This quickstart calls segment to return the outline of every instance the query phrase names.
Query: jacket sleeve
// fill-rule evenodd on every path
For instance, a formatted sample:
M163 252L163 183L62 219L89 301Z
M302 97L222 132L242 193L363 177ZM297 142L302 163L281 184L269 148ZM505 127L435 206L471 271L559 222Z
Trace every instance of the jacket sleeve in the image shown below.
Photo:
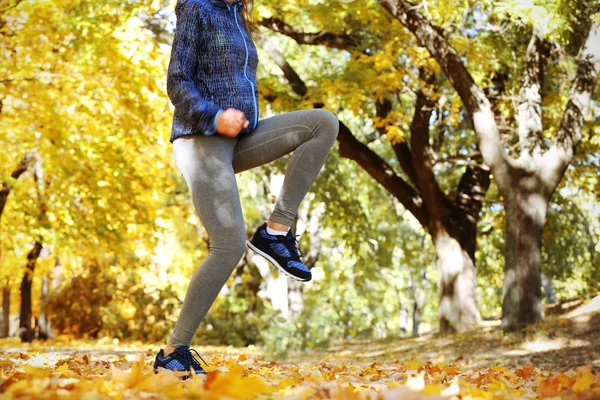
M206 98L202 97L194 82L193 77L197 72L197 61L198 53L203 51L202 33L204 28L200 13L194 1L178 0L175 10L176 18L176 25L167 74L167 93L172 103L184 117L189 125L193 126L198 133L207 136L216 134L216 127L217 115L222 109Z

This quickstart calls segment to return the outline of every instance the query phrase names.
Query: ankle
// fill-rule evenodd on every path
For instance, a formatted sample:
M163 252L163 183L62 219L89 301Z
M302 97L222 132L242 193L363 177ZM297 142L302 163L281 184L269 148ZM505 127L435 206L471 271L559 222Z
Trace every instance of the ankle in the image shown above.
M172 353L175 349L175 348L169 345L168 345L164 348L163 352L164 356L167 356Z
M289 226L276 222L273 221L269 219L266 223L267 227L268 227L274 230L286 232L289 230Z

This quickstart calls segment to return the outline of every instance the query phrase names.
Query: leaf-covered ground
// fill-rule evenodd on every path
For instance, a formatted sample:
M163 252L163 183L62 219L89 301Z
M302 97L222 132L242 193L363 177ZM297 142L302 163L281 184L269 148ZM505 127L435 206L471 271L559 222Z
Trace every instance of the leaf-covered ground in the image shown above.
M499 398L600 398L600 297L590 303L560 317L550 317L540 326L525 332L504 335L493 324L474 333L455 336L434 335L389 341L346 342L333 346L326 351L292 355L276 360L264 355L256 348L239 349L195 346L210 364L208 376L197 376L182 382L168 373L152 374L152 364L158 346L131 343L126 345L106 340L95 342L37 342L25 346L15 339L0 340L0 398L94 399L181 398L287 398L291 399L318 398L351 399L440 398L484 399Z

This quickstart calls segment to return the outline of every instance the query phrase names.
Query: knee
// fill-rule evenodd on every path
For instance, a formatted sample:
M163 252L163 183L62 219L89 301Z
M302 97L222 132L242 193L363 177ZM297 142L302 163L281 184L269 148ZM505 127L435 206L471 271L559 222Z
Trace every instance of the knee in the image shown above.
M339 132L339 120L337 116L332 112L326 109L322 108L321 109L317 109L319 114L322 128L322 132L328 135L335 141Z
M221 259L226 259L229 264L231 264L231 268L235 267L244 254L246 249L246 239L244 234L236 234L228 235L217 242L211 243L209 238L209 251L214 254L218 255Z
M236 261L236 263L242 258L246 250L246 240L245 236L239 236L236 240L232 242L231 247L231 253L234 258Z

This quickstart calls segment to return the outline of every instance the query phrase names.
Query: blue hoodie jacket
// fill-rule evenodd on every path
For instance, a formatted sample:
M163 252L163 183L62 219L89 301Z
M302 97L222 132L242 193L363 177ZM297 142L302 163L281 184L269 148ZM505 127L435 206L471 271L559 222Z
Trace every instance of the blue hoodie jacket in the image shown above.
M230 107L243 111L249 123L248 127L242 129L239 135L248 134L256 128L259 115L256 71L259 59L254 43L246 30L242 13L243 3L239 0L231 2L224 0L178 0L175 10L176 16L176 26L167 75L167 93L174 107L174 111L170 143L181 136L197 134L209 136L216 134L216 123L218 114Z

